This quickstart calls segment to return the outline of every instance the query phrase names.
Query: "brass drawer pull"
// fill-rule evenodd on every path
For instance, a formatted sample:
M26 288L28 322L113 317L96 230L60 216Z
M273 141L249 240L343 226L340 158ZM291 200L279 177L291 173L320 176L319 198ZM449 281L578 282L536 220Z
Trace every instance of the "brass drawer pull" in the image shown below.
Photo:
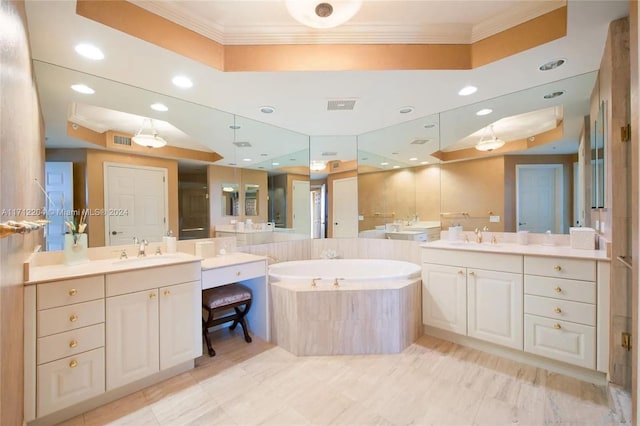
M553 290L557 293L561 293L562 291L563 290L559 287L557 287Z
M150 299L154 299L156 297L156 293L150 293L149 296Z
M78 363L75 359L70 361L69 366L71 368L75 368L78 364Z
M559 308L555 308L554 311L557 315L558 314L562 313L562 310Z
M236 276L240 276L241 275L241 271L237 271L236 274Z
M459 275L463 275L465 273L461 270L459 270L458 273Z
M72 322L76 322L78 320L78 316L76 314L72 314L71 316L70 314L69 321Z
M74 348L78 346L78 342L75 340L73 340L69 342L69 346L70 348Z
M69 296L75 296L77 294L77 290L73 288L68 291Z
M475 272L473 271L472 271L468 273L470 274L468 275L475 276Z
M165 296L168 296L172 293L168 290L165 290L164 293Z
M563 268L559 265L555 265L554 268L555 271L561 271L562 269Z
M561 329L561 325L557 323L556 323L553 325L554 329Z

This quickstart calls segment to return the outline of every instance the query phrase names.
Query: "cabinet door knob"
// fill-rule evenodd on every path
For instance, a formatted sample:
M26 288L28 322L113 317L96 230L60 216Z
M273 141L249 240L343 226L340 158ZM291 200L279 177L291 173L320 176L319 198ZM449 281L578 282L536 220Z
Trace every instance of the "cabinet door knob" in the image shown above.
M554 329L561 329L561 325L557 323L556 323L553 325Z
M165 296L169 296L171 294L170 291L171 290L165 290L164 293Z
M69 321L72 322L76 322L78 320L78 316L76 314L72 314L71 316L70 314Z
M156 293L150 293L149 296L150 299L154 299L156 297Z
M69 366L71 368L75 368L78 364L78 362L74 359L70 361Z
M473 271L472 271L468 273L470 274L468 275L475 276L475 272Z
M241 271L237 271L236 274L236 276L240 276L241 275Z
M559 314L563 311L559 308L555 308L554 311L556 314Z
M463 275L464 273L464 271L460 270L458 272L459 275Z
M559 287L557 287L553 290L557 293L563 292L561 291L563 290Z
M554 268L555 271L561 271L562 269L563 268L559 265L555 265Z
M69 296L75 296L77 294L77 290L73 288L68 291Z
M71 340L69 343L69 347L72 348L74 348L78 346L78 342L75 340Z

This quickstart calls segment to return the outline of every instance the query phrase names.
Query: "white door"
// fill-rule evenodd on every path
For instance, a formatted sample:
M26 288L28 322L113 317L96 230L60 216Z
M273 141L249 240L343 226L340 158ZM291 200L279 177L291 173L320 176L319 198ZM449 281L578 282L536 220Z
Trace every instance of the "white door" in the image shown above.
M167 169L161 168L140 167L109 163L105 163L105 228L107 245L120 245L132 243L134 236L140 240L155 241L161 241L168 229L167 219L168 213L166 176L167 178Z
M197 281L160 288L159 292L160 350L160 369L163 370L198 357L202 355L201 330L201 291L200 281Z
M292 186L292 225L296 233L303 234L311 237L311 224L310 195L310 181L300 181L294 180Z
M523 283L521 274L481 270L475 269L469 269L467 273L468 328L468 336L521 350L523 349Z
M563 197L563 185L562 164L543 164L539 165L516 165L517 207L517 219L518 225L517 230L524 230L537 233L543 233L550 229L552 233L563 233L564 222Z
M333 230L332 234L333 238L358 238L358 202L357 181L356 177L343 179L337 179L333 181L332 215L333 219Z
M466 273L465 268L432 264L423 264L422 280L423 286L422 299L423 297L422 310L424 324L461 334L466 335L467 331L467 302Z
M158 290L155 289L106 298L106 391L111 390L143 378L159 371L159 336L158 313Z
M72 215L73 203L73 164L70 162L45 162L45 190L47 194L46 207L47 213L46 217L50 222L46 227L46 251L64 250L65 216Z

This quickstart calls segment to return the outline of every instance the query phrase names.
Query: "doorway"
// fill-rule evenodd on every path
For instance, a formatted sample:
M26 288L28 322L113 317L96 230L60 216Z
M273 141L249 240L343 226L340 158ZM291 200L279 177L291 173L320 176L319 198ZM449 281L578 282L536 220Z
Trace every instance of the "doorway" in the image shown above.
M538 164L534 165L516 165L516 214L518 231L527 231L535 233L543 233L549 230L553 233L563 233L565 226L564 222L563 183L563 164Z
M333 222L332 238L357 238L358 234L358 198L357 177L350 177L352 178L339 179L333 180L332 218Z
M168 226L167 222L168 212L167 169L161 168L136 166L113 163L105 163L104 168L105 180L105 209L104 213L105 227L105 241L107 245L117 245L130 244L135 237L152 242L162 241L162 236L167 234Z
M46 251L55 251L64 249L65 220L73 215L73 163L69 162L45 162L45 190L47 195L46 218L49 222L46 227Z
M311 185L310 199L311 205L312 237L313 239L322 238L326 238L326 183Z

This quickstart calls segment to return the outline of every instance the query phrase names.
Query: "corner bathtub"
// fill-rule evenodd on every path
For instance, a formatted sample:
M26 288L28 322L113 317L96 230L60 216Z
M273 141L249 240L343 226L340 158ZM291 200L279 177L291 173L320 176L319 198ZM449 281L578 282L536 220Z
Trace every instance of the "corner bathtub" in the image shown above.
M330 355L399 353L414 342L421 333L421 293L420 266L408 262L374 259L321 259L302 261L283 262L269 266L269 277L272 300L272 336L275 343L296 355ZM333 285L337 277L339 286ZM316 286L311 285L315 278Z

